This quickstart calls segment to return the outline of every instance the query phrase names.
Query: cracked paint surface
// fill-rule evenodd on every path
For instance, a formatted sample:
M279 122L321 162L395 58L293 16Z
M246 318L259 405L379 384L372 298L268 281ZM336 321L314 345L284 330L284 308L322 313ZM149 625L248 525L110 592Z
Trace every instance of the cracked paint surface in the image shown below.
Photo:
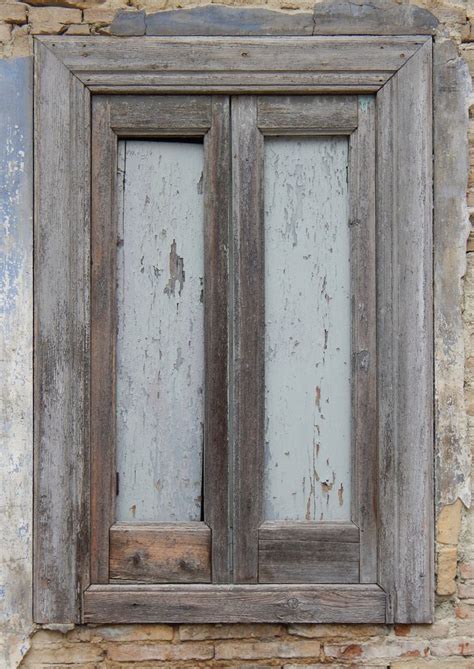
M31 631L32 493L32 223L32 63L28 57L0 62L0 145L2 149L0 156L0 429L0 534L0 628L0 665L6 669L16 666L29 647L28 635Z
M120 479L119 494L117 498L117 519L123 521L193 521L201 519L204 356L204 321L202 295L204 267L203 228L203 145L195 143L139 140L122 142L119 174L121 215L117 256L118 300L117 380L117 463Z
M350 318L350 234L348 222L347 185L348 144L347 138L265 138L265 251L266 369L265 520L348 520L350 516L351 421L350 360L351 335Z

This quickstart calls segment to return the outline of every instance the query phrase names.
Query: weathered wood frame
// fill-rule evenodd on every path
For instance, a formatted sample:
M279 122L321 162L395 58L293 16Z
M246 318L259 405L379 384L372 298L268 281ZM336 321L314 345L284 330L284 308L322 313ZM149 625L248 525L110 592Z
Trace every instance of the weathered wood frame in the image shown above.
M90 373L91 545L91 583L107 583L124 578L125 572L130 580L139 580L139 576L153 571L152 559L139 558L134 579L130 576L131 567L124 569L128 545L133 544L133 537L150 537L150 523L140 530L140 525L115 524L116 471L115 432L116 400L116 296L117 193L116 182L118 140L122 137L199 137L203 139L205 168L203 188L205 200L204 243L205 415L204 456L204 522L173 526L167 522L167 539L172 543L172 533L181 546L186 531L190 541L188 559L180 558L164 560L157 572L163 571L164 562L176 562L175 577L190 582L209 582L212 563L212 582L228 582L228 518L227 367L227 296L228 292L227 253L230 206L230 157L229 100L227 96L99 96L92 97L91 120L92 153L91 216L91 363ZM210 545L207 560L203 560L203 543ZM192 554L192 538L197 539L198 554ZM111 571L110 552L114 552L115 569ZM155 538L165 536L155 524Z
M353 622L430 622L433 614L433 525L432 456L433 452L432 253L431 36L385 37L128 38L39 38L35 44L35 463L34 614L36 622L225 622L248 621ZM89 485L90 225L90 95L101 93L154 93L376 93L377 173L377 268L378 502L379 507L377 580L374 584L311 586L270 585L148 586L90 585ZM190 70L183 44L193 43L194 70ZM373 490L368 493L366 504L377 504Z
M377 521L376 342L375 193L375 101L373 96L276 96L240 95L232 98L233 194L234 272L234 359L233 454L234 489L233 555L235 583L375 583L377 579ZM352 435L353 493L351 503L351 523L287 522L262 522L265 419L264 197L262 184L264 169L264 139L270 135L301 136L340 135L349 137L349 220L351 231L352 376ZM310 557L318 551L325 554L324 568ZM296 549L297 543L306 550L298 558L285 555Z

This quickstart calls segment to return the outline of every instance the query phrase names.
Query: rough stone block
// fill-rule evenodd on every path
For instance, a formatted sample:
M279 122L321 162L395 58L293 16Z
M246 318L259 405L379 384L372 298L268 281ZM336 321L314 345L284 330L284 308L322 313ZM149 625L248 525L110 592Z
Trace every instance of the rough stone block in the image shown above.
M174 630L170 625L150 624L123 624L119 625L107 625L95 627L80 626L68 633L67 638L72 641L98 642L105 641L125 642L138 641L172 641L174 634Z
M89 35L90 33L90 29L89 25L85 24L74 24L70 26L69 26L66 31L65 35Z
M455 582L457 566L457 550L455 547L441 546L438 552L437 568L437 593L440 595L449 595L454 594L456 590L456 586Z
M119 11L115 17L111 25L110 31L112 35L121 36L141 36L145 34L146 27L145 26L145 11Z
M69 25L82 23L82 12L78 9L69 9L54 7L40 7L38 8L31 8L29 14L29 21L32 34L56 34L64 32Z
M461 525L461 514L463 506L461 500L457 499L455 503L442 507L437 519L437 539L440 544L458 545L459 536Z
M335 35L368 34L433 34L438 24L437 18L427 10L413 5L401 4L387 0L331 0L319 3L314 6L314 34L331 34Z
M0 24L0 43L5 43L9 41L11 37L12 28L11 25L7 24Z
M240 624L234 624L230 625L218 624L214 625L210 624L202 625L181 625L179 629L179 638L184 641L190 640L225 639L253 638L257 637L261 638L278 636L283 634L285 630L283 625L256 624L252 625Z
M146 35L153 35L284 35L312 35L313 23L312 13L301 13L287 14L260 8L244 9L237 7L229 7L217 5L207 5L176 11L166 11L148 15L146 19Z
M216 659L226 660L239 659L252 659L289 658L302 658L311 657L319 660L320 652L320 643L315 641L272 641L268 642L259 641L251 643L245 642L225 642L216 644L215 653Z
M212 659L214 652L213 646L202 643L194 643L172 644L168 643L160 644L143 644L138 642L133 643L108 645L107 651L107 659L123 662L129 661L137 662L150 660L163 661L206 660Z
M327 640L334 639L366 639L375 636L383 636L388 634L388 628L382 625L368 625L364 624L354 625L339 625L317 624L293 624L288 627L289 634L309 638L323 638Z
M6 3L4 4L0 4L0 21L3 21L7 23L20 25L27 22L27 5L20 3Z
M83 15L84 22L101 26L111 24L115 16L116 11L112 9L102 8L92 8L84 10Z

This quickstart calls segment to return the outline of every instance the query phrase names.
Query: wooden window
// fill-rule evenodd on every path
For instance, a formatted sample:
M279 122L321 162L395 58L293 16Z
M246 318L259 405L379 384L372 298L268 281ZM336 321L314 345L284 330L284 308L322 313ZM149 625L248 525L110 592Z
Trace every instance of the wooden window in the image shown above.
M417 35L389 37L91 38L42 38L36 42L36 330L35 617L38 622L272 622L426 622L432 618L432 523L431 70L431 38ZM192 45L192 60L182 44Z

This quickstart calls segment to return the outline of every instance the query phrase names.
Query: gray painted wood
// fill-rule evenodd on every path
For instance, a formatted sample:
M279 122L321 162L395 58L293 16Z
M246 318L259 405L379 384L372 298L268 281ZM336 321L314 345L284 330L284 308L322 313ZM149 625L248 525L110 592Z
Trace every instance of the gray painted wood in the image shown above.
M120 623L124 622L141 623L161 622L172 623L195 623L197 619L202 623L301 622L342 623L385 623L386 595L378 585L306 585L269 585L227 586L223 585L165 586L93 586L84 594L85 610L84 623Z
M146 35L153 35L262 35L311 35L313 28L313 13L296 12L290 13L275 12L264 8L252 8L232 7L216 5L208 5L194 8L159 12L146 16Z
M375 97L361 96L358 101L359 109L359 126L350 138L349 169L349 187L351 234L352 377L352 518L361 530L361 559L360 574L361 582L377 582L377 477L377 396L376 307L376 250L375 246L376 230L375 192L376 187L375 152Z
M294 522L290 523L266 522L259 528L259 583L359 583L359 528L351 523L332 523Z
M259 97L257 116L259 128L266 134L276 133L280 135L284 132L293 135L338 133L339 134L348 134L358 126L358 116L357 99L353 96L276 96L268 95Z
M432 13L421 7L405 4L401 4L388 0L331 0L314 4L314 22L313 35L385 35L434 34L439 21Z
M229 331L229 239L231 220L231 170L230 101L228 97L212 97L212 125L204 140L205 160L204 182L205 192L205 213L204 250L205 274L204 278L205 362L205 429L204 486L204 520L212 530L212 579L214 583L230 582L231 578L231 538L229 428L229 362L230 356Z
M388 595L388 620L401 623L430 622L433 616L433 516L433 356L432 289L432 136L431 45L429 41L397 74L378 95L377 104L378 185L377 206L378 238L378 309L377 322L379 421L380 543L379 582Z
M118 170L119 219L117 250L117 466L120 482L116 503L116 518L120 521L200 521L202 510L202 487L204 356L204 321L203 298L204 257L203 240L203 144L178 141L125 140L119 143L119 166Z
M89 119L90 109L89 92L44 45L37 44L35 49L36 65L35 94L35 288L35 345L34 400L35 407L34 498L35 531L34 536L34 620L39 623L71 623L80 621L80 594L89 582L88 565L89 538L88 517L89 486L88 429L89 380L88 374L89 336Z
M351 504L351 326L350 234L348 216L348 143L346 138L276 138L266 137L264 179L265 219L265 473L264 518L268 520L349 520Z
M263 153L263 137L257 127L257 100L255 96L239 96L232 100L231 128L233 152L232 169L233 275L233 367L231 405L232 409L233 489L233 574L235 583L256 583L258 578L258 528L262 520L262 500L264 425L264 376L265 354L264 331L264 270Z
M360 532L358 527L352 522L310 522L305 521L293 522L266 521L259 527L259 540L277 540L291 542L295 540L302 541L318 541L322 542L326 541L348 543L358 543L360 539Z
M118 220L116 191L117 139L110 127L110 101L106 98L97 96L92 98L91 195L91 289L90 312L91 341L90 372L90 425L91 533L91 582L96 583L107 583L109 576L109 529L115 519L116 473L115 460L116 396L115 392L116 302L115 297L116 277L117 225Z
M468 66L459 55L456 47L450 40L436 40L433 46L434 72L434 299L436 430L436 492L438 505L453 504L459 497L468 507L471 500L470 478L471 456L467 432L464 390L464 336L463 331L464 281L466 258L466 241L471 228L466 204L467 175L469 170L468 149L466 142L469 120L468 109L471 92L471 78Z
M118 95L110 99L110 124L116 134L128 137L144 135L148 137L155 132L160 136L178 132L179 136L186 135L195 135L200 136L211 127L212 101L210 96L174 95L146 96L132 95L122 96Z
M109 37L58 38L40 37L41 41L50 48L82 82L96 92L179 92L243 92L258 91L295 92L295 86L300 86L299 92L323 91L335 93L347 90L361 92L376 91L412 56L425 41L425 37L301 37L255 37L239 38L171 37L119 38ZM189 62L187 45L192 41L193 61Z

